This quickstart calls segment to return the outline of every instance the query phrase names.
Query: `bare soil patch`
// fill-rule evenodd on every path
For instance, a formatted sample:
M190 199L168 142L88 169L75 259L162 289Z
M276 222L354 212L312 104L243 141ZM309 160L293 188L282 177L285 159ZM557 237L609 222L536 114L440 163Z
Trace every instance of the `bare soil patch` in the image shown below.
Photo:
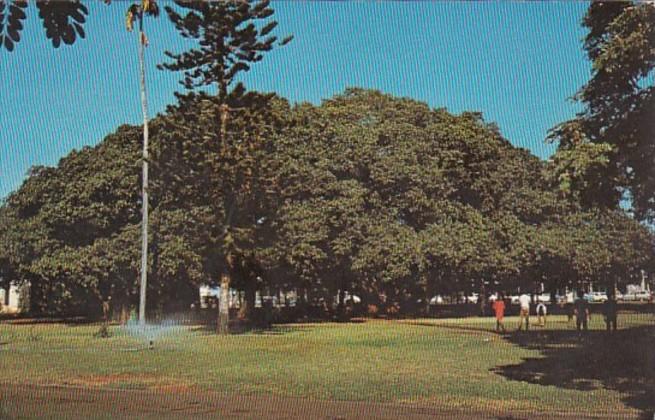
M90 387L70 386L46 386L22 384L0 384L0 419L37 418L78 419L113 418L220 418L235 419L239 418L294 419L397 419L401 418L410 420L444 418L473 419L486 419L509 418L515 419L554 418L586 418L580 413L571 414L563 413L510 413L484 409L464 411L436 405L425 405L338 401L328 401L261 395L228 395L217 392L175 388L141 389L110 389L94 386ZM111 382L115 374L111 379L97 377L95 383Z

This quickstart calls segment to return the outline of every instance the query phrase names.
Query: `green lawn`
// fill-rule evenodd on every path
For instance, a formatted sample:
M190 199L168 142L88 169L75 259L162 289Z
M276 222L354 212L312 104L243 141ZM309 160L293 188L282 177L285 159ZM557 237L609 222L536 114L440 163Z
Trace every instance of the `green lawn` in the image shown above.
M280 325L270 331L222 337L211 334L200 328L175 328L158 338L154 350L148 350L146 342L117 326L111 327L112 337L107 339L94 338L98 325L69 326L62 324L0 324L0 383L61 384L101 387L216 390L229 393L268 394L337 400L363 400L445 405L464 409L488 407L503 410L561 412L581 410L588 414L639 414L653 409L655 367L653 357L655 326L651 313L621 316L618 332L612 336L605 333L601 317L595 316L585 337L580 338L563 316L550 317L546 328L534 328L528 333L512 333L505 337L493 333L493 318L433 319L398 321L372 321L342 324L335 323ZM513 331L519 320L510 316L505 323Z

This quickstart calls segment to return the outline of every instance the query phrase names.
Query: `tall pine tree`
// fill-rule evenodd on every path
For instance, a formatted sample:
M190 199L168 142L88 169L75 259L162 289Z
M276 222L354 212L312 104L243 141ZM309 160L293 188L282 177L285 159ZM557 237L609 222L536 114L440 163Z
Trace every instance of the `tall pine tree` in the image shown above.
M235 182L225 183L223 179L212 184L216 187L212 195L223 204L215 212L223 227L221 242L222 263L218 329L219 333L228 333L229 311L228 301L232 275L235 270L239 252L235 244L234 222L240 201L239 192L248 191L247 184L243 184L244 173L238 173L239 164L226 167L223 163L244 159L244 153L253 147L238 139L229 140L229 114L251 107L254 96L248 94L242 84L234 82L239 73L247 72L252 64L262 60L264 53L290 42L291 36L278 42L277 37L271 34L277 25L276 21L268 19L275 13L269 6L268 0L258 2L236 1L209 2L201 1L190 2L176 1L177 6L186 12L181 14L174 8L167 6L165 10L178 31L183 37L197 40L197 46L183 53L165 52L171 61L160 66L164 69L184 72L182 83L185 88L190 90L215 86L215 95L205 98L210 105L211 113L218 119L215 134L215 149L217 158L213 162L212 177L232 178ZM231 175L227 168L236 169ZM262 97L262 101L269 99Z

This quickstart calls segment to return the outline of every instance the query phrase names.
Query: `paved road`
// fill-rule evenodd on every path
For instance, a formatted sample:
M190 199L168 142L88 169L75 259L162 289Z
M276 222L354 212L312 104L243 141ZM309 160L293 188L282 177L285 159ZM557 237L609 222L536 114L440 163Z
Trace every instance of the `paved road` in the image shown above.
M213 392L181 390L154 391L150 390L128 390L99 388L0 384L0 419L46 418L61 419L128 418L151 419L185 418L258 419L325 419L329 420L364 419L406 419L410 420L444 418L469 419L485 419L586 418L578 413L569 415L553 413L542 415L535 413L493 413L482 411L459 411L443 407L339 401L319 401L306 399L265 396L247 396L235 397Z

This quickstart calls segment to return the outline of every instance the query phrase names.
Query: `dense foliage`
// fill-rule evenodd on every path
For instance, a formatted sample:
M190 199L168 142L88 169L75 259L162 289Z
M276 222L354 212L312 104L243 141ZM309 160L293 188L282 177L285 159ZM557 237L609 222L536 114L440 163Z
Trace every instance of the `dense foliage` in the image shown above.
M655 6L652 2L596 1L591 4L583 21L588 33L584 41L584 49L592 65L591 79L576 94L575 99L583 105L583 109L575 118L560 125L551 132L551 139L559 143L556 165L563 190L581 196L584 206L591 207L618 208L621 203L629 207L636 218L652 222L655 218L655 128L653 113L655 102L654 70L655 66Z
M586 210L577 201L549 187L547 165L524 150L515 148L476 113L453 115L442 109L432 110L423 103L353 88L319 105L302 104L292 107L278 97L253 93L243 97L252 99L227 121L226 150L214 147L220 109L203 94L181 95L179 103L152 121L151 247L149 293L151 311L167 312L186 308L197 299L198 284L217 284L220 271L230 269L233 288L245 291L252 305L256 290L295 290L310 303L325 302L330 310L342 310L346 291L391 312L412 313L421 309L431 296L459 291L529 290L543 281L550 290L592 281L609 285L628 282L631 276L652 265L653 236L648 230L620 211ZM72 152L53 168L34 168L20 189L8 197L0 212L0 259L5 280L30 281L34 311L99 313L101 302L110 301L114 312L136 304L139 252L140 127L123 126L95 147ZM233 260L224 258L228 246ZM230 225L227 241L225 222Z

